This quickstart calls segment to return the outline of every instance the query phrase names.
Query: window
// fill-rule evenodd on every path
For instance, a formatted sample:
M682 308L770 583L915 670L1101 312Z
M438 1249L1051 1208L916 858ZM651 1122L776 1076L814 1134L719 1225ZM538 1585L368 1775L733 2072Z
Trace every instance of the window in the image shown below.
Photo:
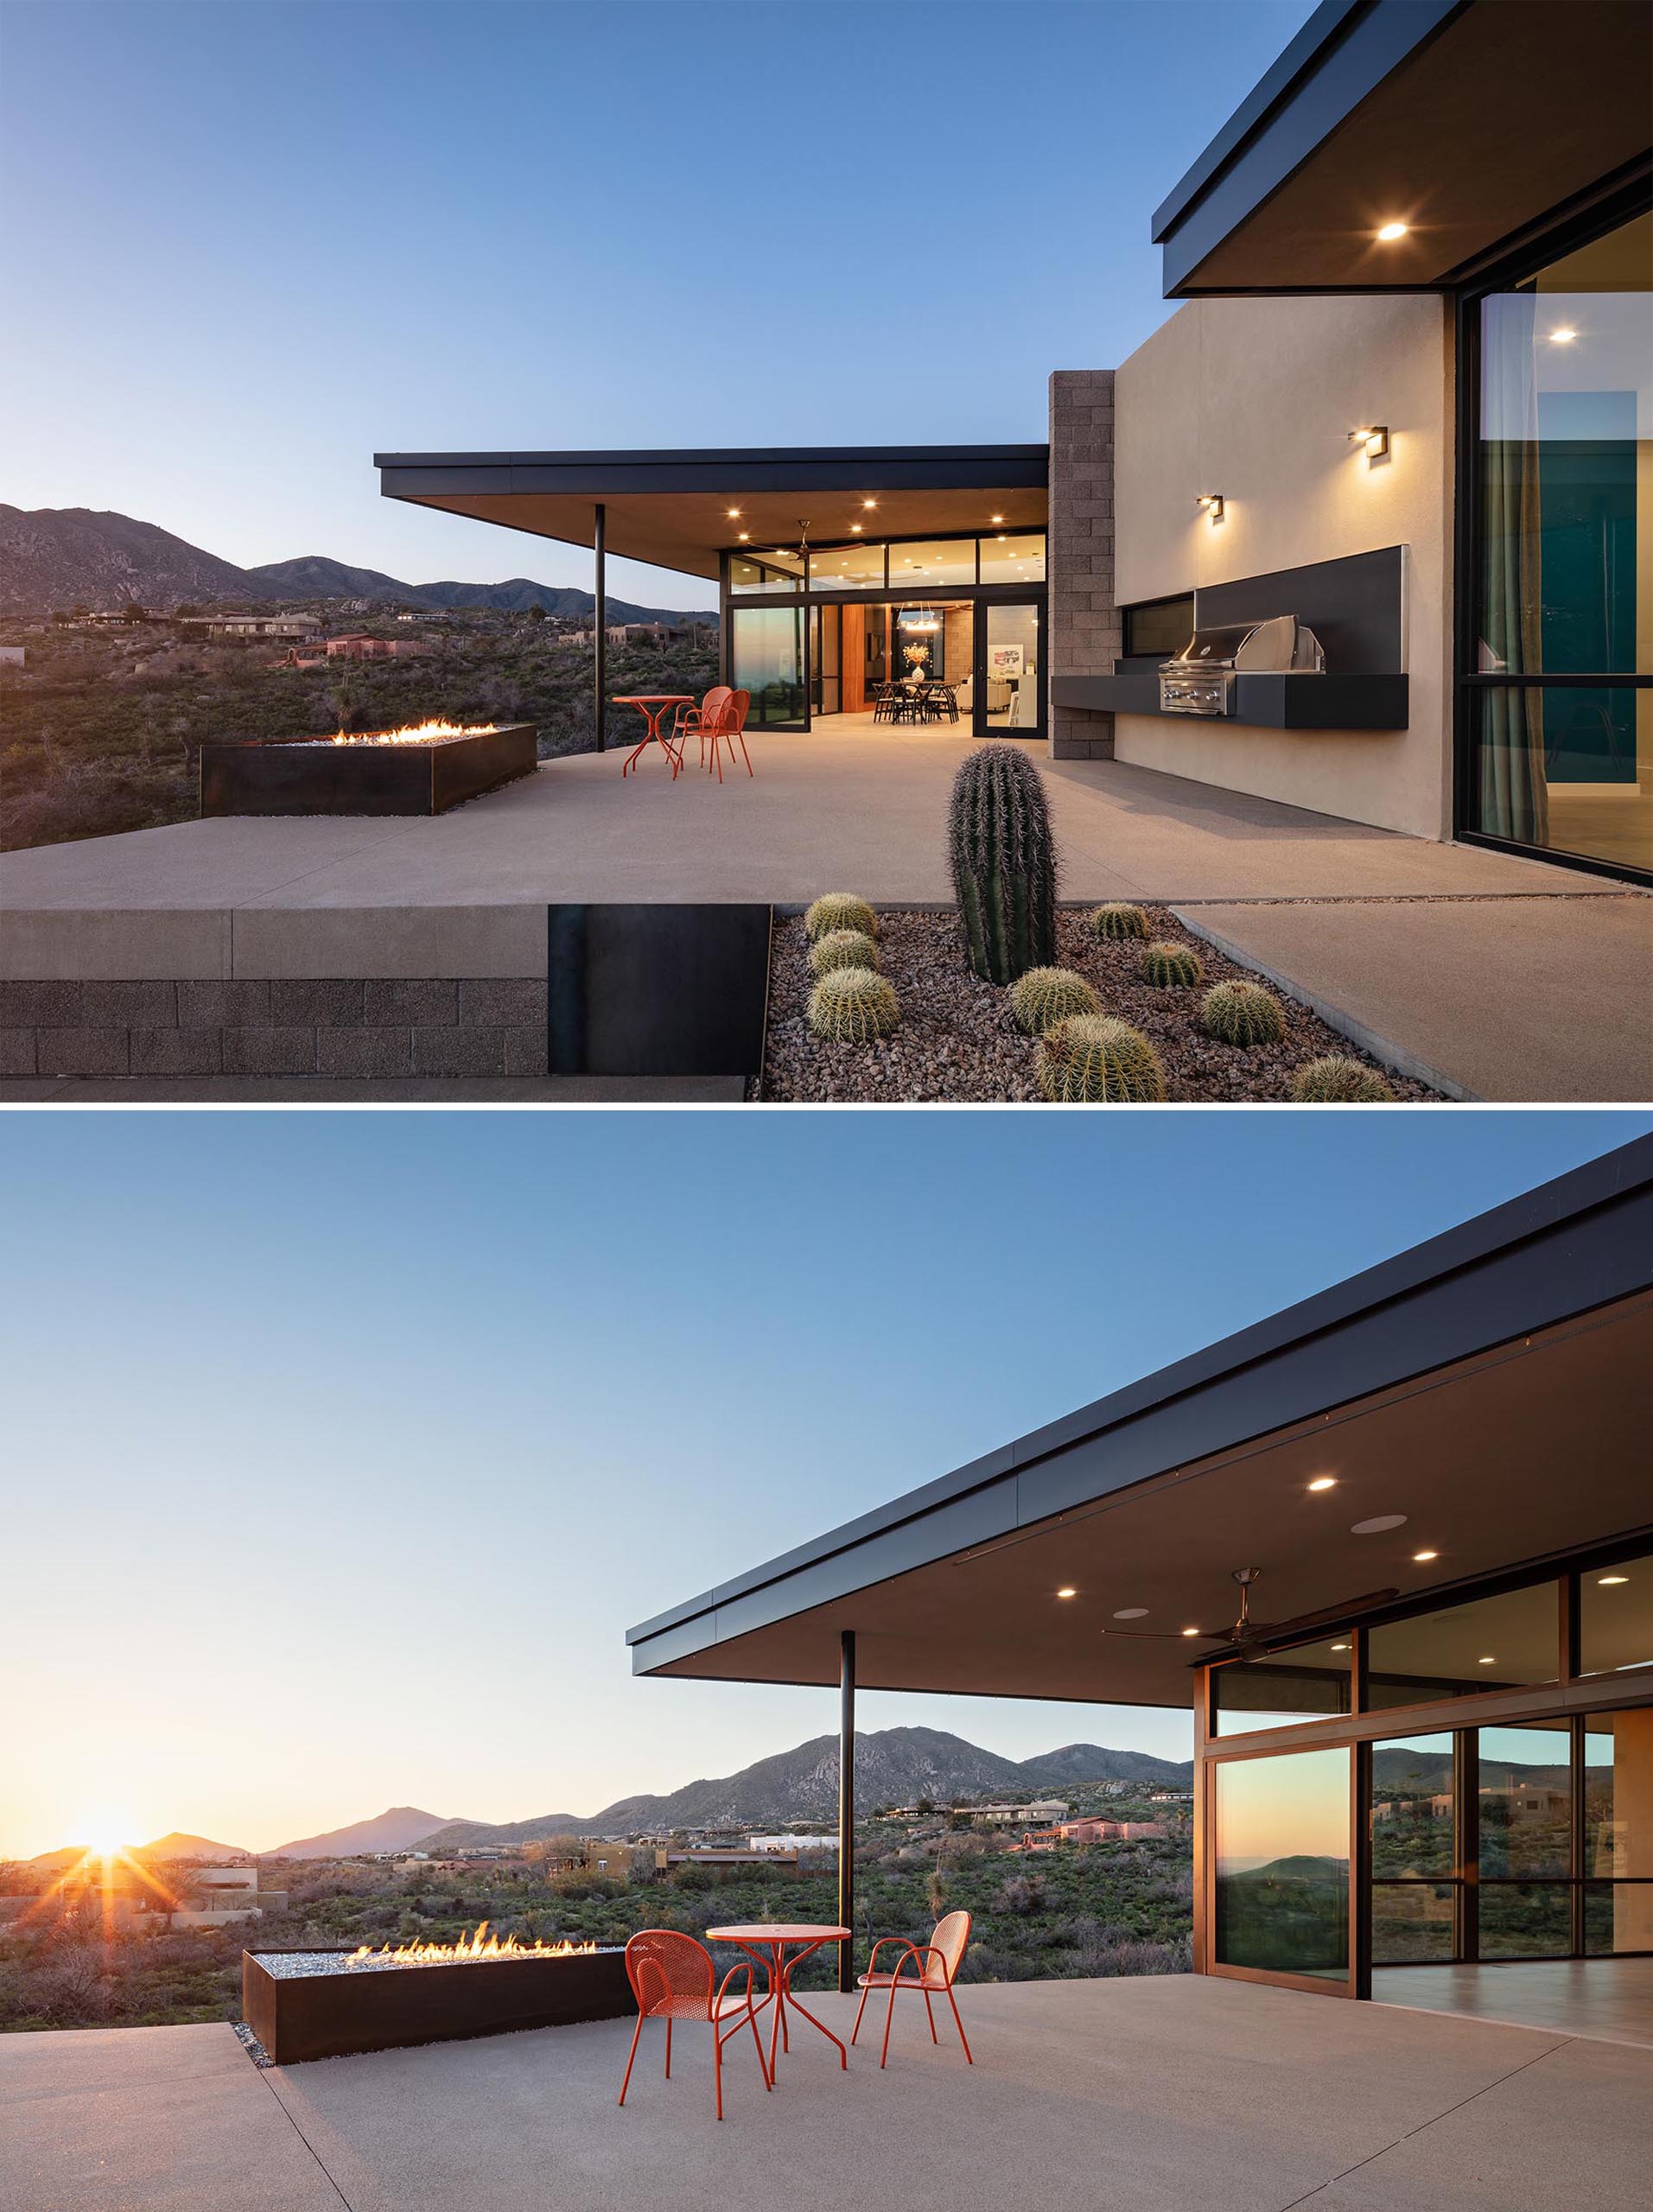
M790 569L768 562L763 562L744 556L734 556L730 562L730 594L734 595L795 591L800 588L800 571L795 556Z
M1345 1748L1217 1763L1215 1776L1215 1956L1220 1964L1343 1981L1348 1974L1351 1753Z
M1351 1707L1351 1638L1343 1637L1270 1654L1267 1658L1250 1662L1235 1662L1214 1670L1214 1731L1221 1736L1283 1726L1310 1718L1347 1713Z
M1192 593L1175 598L1143 603L1123 608L1122 652L1126 657L1150 655L1160 660L1177 653L1188 641L1194 628L1194 601Z
M1580 1668L1583 1675L1629 1671L1653 1665L1653 1559L1652 1555L1586 1571L1580 1578Z
M1456 1853L1457 1782L1453 1736L1443 1733L1383 1741L1373 1745L1370 1822L1372 1886L1372 1956L1375 1965L1452 1959L1457 1955L1459 1884Z
M1028 534L1002 533L981 538L979 579L982 583L1043 583L1046 576L1046 538L1043 532Z
M796 724L803 721L805 702L804 619L806 610L801 601L796 607L742 608L731 613L731 683L734 689L746 689L751 696L748 720L753 726Z
M858 540L852 544L812 551L810 562L810 588L812 591L882 589L885 581L885 546L881 543L865 543Z
M1478 435L1473 449L1473 632L1462 645L1471 753L1465 797L1470 827L1487 835L1644 872L1653 867L1653 695L1636 683L1653 671L1653 632L1646 623L1647 564L1653 560L1646 485L1653 442L1653 214L1643 214L1480 300L1475 310L1479 341Z
M1592 1717L1584 1730L1583 1798L1584 1949L1589 1954L1653 1951L1653 1706Z
M1380 1710L1502 1688L1543 1684L1558 1679L1559 1592L1556 1583L1549 1582L1374 1628L1368 1632L1368 1708Z
M889 582L892 588L931 588L939 584L974 584L976 581L976 546L975 538L893 543L889 549Z

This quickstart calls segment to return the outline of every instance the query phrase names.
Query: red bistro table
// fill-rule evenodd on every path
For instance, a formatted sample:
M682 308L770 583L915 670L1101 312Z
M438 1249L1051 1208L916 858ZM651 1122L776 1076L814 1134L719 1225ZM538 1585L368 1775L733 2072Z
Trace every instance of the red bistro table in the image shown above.
M629 756L622 767L622 778L636 766L650 741L658 741L671 763L674 779L681 765L680 756L673 752L669 740L662 735L659 725L669 707L695 704L693 695L625 695L614 697L610 702L636 707L646 724L645 737Z
M771 2031L770 2073L774 2077L777 2048L790 2050L785 2015L787 2008L796 2012L815 2026L839 2051L842 2069L847 2070L847 2048L791 1991L791 1974L798 1965L827 1943L849 1940L853 1931L845 1927L798 1923L752 1923L707 1929L708 1940L734 1943L767 1967L771 1995L775 2000L775 2014ZM800 1946L792 1960L786 1961L785 1952L790 1947ZM758 1958L760 1952L767 1952L767 1960Z

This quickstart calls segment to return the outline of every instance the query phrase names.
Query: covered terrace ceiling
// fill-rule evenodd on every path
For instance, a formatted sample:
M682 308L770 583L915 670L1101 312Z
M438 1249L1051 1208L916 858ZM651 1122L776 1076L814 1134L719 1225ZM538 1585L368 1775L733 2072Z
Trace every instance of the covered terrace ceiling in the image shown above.
M594 505L604 505L607 553L715 580L722 549L740 549L742 531L752 553L798 545L802 522L814 544L849 537L855 531L869 539L987 532L1000 516L1006 529L1043 528L1047 516L1048 453L1044 444L982 447L772 449L376 455L383 494L588 548L594 543Z
M1164 248L1164 296L1429 289L1452 283L1561 204L1645 167L1652 134L1653 10L1639 0L1326 0L1154 214L1152 235ZM1404 223L1404 235L1383 242L1381 226Z
M1217 1647L1180 1630L1224 1629L1237 1609L1232 1569L1260 1567L1254 1614L1277 1622L1393 1586L1406 1601L1452 1594L1472 1580L1649 1529L1653 1510L1647 1470L1645 1376L1653 1371L1653 1142L1609 1157L1641 1156L1633 1193L1595 1166L1423 1246L631 1631L636 1672L826 1685L838 1679L840 1630L855 1630L857 1680L865 1688L1172 1706L1192 1704L1196 1657ZM1399 1526L1357 1535L1354 1523L1397 1514ZM1169 1631L1166 1641L1126 1638L1123 1630Z

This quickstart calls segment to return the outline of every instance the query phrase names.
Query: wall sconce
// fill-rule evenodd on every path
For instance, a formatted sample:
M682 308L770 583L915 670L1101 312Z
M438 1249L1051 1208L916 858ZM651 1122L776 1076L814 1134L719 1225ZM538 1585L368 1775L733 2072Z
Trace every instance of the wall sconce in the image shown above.
M1223 494L1200 494L1196 500L1197 507L1205 512L1211 524L1215 524L1224 519L1225 502Z
M1376 425L1353 430L1349 434L1351 442L1358 441L1363 443L1365 456L1370 463L1389 459L1390 451L1389 426Z

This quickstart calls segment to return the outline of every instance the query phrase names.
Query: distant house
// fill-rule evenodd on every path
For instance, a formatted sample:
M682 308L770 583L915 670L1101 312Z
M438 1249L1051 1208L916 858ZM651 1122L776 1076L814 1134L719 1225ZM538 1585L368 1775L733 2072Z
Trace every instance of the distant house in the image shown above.
M967 1821L973 1826L998 1828L1043 1826L1064 1819L1070 1808L1066 1801L1038 1800L1020 1803L1006 1803L979 1806L962 1805L950 1808L950 1816Z
M416 639L383 639L362 634L349 634L326 640L326 658L365 660L419 657L428 654L431 649L425 641Z
M682 1848L656 1849L653 1861L658 1871L686 1865L711 1866L763 1866L797 1870L798 1864L798 1852L731 1847L689 1847Z
M319 618L300 614L264 615L245 613L220 613L209 615L177 618L179 628L212 637L251 639L306 639L322 627Z
M200 1906L176 1909L171 1916L175 1926L220 1926L237 1919L260 1916L264 1911L284 1910L287 1901L286 1892L262 1892L257 1865L199 1868L190 1874L190 1884L203 1901Z
M1061 1823L1026 1834L1017 1849L1027 1852L1048 1851L1064 1845L1089 1845L1105 1840L1133 1841L1151 1839L1164 1839L1168 1834L1163 1823L1120 1821L1100 1818L1090 1818Z
M26 648L19 645L0 646L0 664L23 666L26 662Z
M837 1837L830 1834L797 1834L789 1833L772 1835L752 1835L748 1847L754 1853L768 1854L837 1853Z

